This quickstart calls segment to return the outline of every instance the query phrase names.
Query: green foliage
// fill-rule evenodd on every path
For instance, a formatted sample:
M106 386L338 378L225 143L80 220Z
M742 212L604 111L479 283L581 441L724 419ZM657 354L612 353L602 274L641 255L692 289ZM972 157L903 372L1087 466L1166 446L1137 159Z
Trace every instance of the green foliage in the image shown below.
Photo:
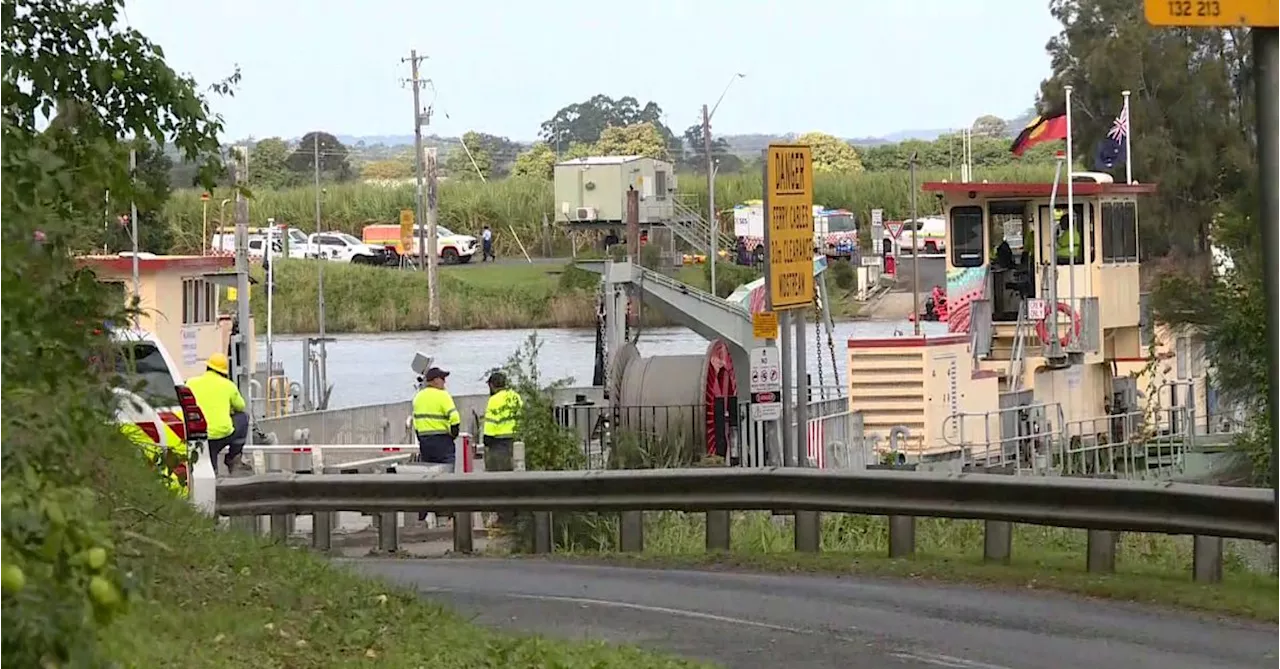
M313 131L303 136L285 162L288 170L293 173L290 179L313 181L318 159L318 167L322 181L333 181L342 182L351 180L357 175L350 162L348 149L333 135L327 132ZM255 164L251 155L249 172L251 179L255 168Z
M727 297L740 286L760 278L761 274L755 267L741 266L734 263L721 261L716 263L716 282L714 294L723 298ZM702 270L705 285L710 286L710 263L703 263Z
M843 290L851 290L856 282L856 274L851 263L844 260L838 260L830 264L829 268L832 276L837 287Z
M557 158L551 147L544 142L538 142L529 149L517 155L512 171L512 176L547 180L552 179Z
M287 143L279 137L269 137L256 142L250 150L250 168L248 172L248 185L254 189L274 189L301 186L312 180L305 178L303 174L290 168L289 162L292 157L295 164L303 162L303 157L293 158L293 152ZM313 175L314 155L313 159L302 167Z
M129 556L139 534L113 522L116 510L102 498L112 483L101 471L104 452L124 452L139 471L145 469L136 450L113 424L113 380L87 361L104 355L111 345L100 324L125 316L110 290L75 265L69 252L102 226L104 191L125 200L154 198L155 184L132 184L120 137L133 135L145 151L170 139L193 161L216 157L219 126L191 80L179 77L165 64L158 48L136 31L117 23L121 2L6 2L0 8L3 39L3 90L2 267L5 302L2 331L4 392L2 402L2 490L4 587L2 656L13 666L104 666L99 632L127 607ZM55 116L43 132L44 116Z
M913 140L859 148L860 158L866 170L874 172L908 169L910 158L913 153L917 156L917 168L921 170L946 171L953 180L958 177L963 155L962 136L958 133L941 135L935 141ZM1031 147L1021 156L1013 156L1009 151L1012 141L1009 137L978 134L976 127L971 139L972 162L977 178L987 179L986 170L1008 170L1022 168L1044 168L1048 173L1047 179L1051 179L1055 153L1063 147L1062 142L1048 142Z
M812 150L814 173L851 174L863 171L863 166L855 148L846 142L829 134L818 132L809 132L796 138L795 142L799 144L809 144Z
M571 104L563 108L541 125L540 136L548 145L562 150L575 144L592 145L599 141L608 127L625 127L643 123L651 124L660 131L667 145L671 144L672 134L662 121L664 111L653 101L641 106L636 98L627 96L615 100L603 94L598 94L583 102Z
M670 157L666 138L654 123L645 122L624 126L612 126L605 128L593 148L593 154L606 156L639 155L661 160L669 160Z
M580 268L573 261L565 265L558 281L559 289L564 290L596 290L600 282L600 275L594 272Z

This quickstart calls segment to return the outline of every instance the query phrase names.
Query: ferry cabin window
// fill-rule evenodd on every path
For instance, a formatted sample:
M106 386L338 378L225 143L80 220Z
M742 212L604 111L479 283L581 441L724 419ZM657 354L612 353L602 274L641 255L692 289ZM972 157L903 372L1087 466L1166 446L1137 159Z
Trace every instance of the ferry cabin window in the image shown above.
M1075 251L1073 260L1070 250L1070 239L1066 224L1066 205L1055 205L1055 215L1052 219L1049 214L1049 208L1046 204L1039 207L1039 229L1044 232L1046 240L1052 239L1058 264L1084 264L1084 244L1086 230L1093 231L1086 216L1086 208L1084 204L1075 204L1073 220L1075 229ZM1096 256L1095 245L1090 239L1090 262ZM1088 205L1087 212L1092 219L1092 205ZM1061 220L1060 236L1054 237L1059 232L1058 225Z
M1103 202L1100 206L1102 230L1102 262L1107 263L1135 262L1139 261L1138 254L1136 202L1131 201Z
M980 267L984 262L983 235L983 209L979 206L960 206L951 208L949 241L952 265L959 268Z
M661 201L666 200L668 191L667 182L667 172L662 170L656 170L654 174L654 182L655 196L656 200Z

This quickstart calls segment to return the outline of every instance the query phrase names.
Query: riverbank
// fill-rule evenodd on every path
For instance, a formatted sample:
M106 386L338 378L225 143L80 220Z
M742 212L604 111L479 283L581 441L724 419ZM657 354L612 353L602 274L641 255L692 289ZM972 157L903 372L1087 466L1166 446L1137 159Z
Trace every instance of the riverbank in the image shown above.
M445 266L440 268L440 327L445 330L595 328L596 322L598 274L553 262ZM425 273L342 263L327 262L323 265L326 309L326 332L333 334L417 331L430 329L428 285ZM275 265L276 292L272 301L274 333L314 333L319 331L318 291L320 267L318 261L280 260ZM718 267L718 294L727 295L735 287L759 276L754 270L725 263ZM846 320L857 316L860 305L843 290L829 283L837 297L833 302L835 319ZM675 277L705 291L709 286L708 269L702 265L682 267ZM251 308L258 323L266 324L266 295L262 282L251 293ZM662 327L675 324L655 309L642 309L640 315L643 327ZM264 279L261 267L254 268L254 276L260 283Z

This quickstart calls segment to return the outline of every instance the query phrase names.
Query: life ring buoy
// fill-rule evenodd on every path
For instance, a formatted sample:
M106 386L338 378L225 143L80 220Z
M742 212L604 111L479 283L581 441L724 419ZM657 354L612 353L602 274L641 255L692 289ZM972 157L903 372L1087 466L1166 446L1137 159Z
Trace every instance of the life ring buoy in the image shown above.
M1061 314L1065 314L1071 323L1075 338L1078 339L1081 329L1081 325L1074 310L1067 304L1059 301L1056 306L1056 311ZM1036 326L1036 333L1042 343L1047 342L1049 338L1048 327L1048 317L1038 322ZM1061 346L1066 347L1069 343L1071 339L1071 334L1065 334L1058 339Z

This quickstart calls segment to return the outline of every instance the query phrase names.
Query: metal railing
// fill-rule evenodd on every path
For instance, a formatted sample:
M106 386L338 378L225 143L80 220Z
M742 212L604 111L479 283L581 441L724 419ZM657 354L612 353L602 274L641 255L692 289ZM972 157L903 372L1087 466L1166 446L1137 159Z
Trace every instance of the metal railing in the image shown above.
M1049 474L1050 458L1062 436L1065 422L1061 405L1054 404L1031 404L978 413L958 413L947 416L942 423L943 443L960 449L963 463L991 469L1011 470L1016 473Z
M1127 478L1165 478L1185 470L1185 454L1194 444L1194 434L1190 429L1194 424L1194 411L1187 407L1171 407L1148 412L1138 411L1100 416L1067 422L1054 454L1054 468L1058 473L1069 476L1115 476Z
M988 561L1009 562L1012 550L1012 523L1022 523L1088 529L1088 570L1114 571L1118 531L1194 535L1193 576L1198 581L1219 581L1223 570L1223 537L1276 542L1276 507L1271 490L1169 483L973 474L956 475L884 470L851 472L798 469L693 468L620 471L495 472L475 474L269 475L219 480L216 491L216 514L232 516L270 515L284 525L292 514L326 514L344 511L384 514L425 509L468 516L475 511L534 512L534 546L543 552L551 551L549 512L622 512L620 545L624 551L643 550L643 510L676 510L706 513L706 543L709 550L730 549L730 510L791 509L795 516L795 549L806 552L820 551L820 511L889 516L889 556L906 557L914 554L915 517L985 520L984 556ZM471 551L470 529L455 532L455 548L461 552Z

